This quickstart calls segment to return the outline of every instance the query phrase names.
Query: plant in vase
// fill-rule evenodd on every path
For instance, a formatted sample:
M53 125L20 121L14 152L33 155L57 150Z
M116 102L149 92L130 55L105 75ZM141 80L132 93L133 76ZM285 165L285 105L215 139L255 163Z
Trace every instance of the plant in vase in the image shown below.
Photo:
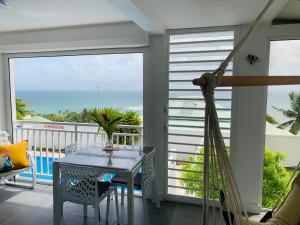
M120 122L122 118L117 110L116 110L112 108L105 108L101 109L93 108L89 114L89 117L91 120L99 125L98 133L102 130L106 133L108 140L106 144L105 149L109 149L113 150L113 134L116 130L118 125Z

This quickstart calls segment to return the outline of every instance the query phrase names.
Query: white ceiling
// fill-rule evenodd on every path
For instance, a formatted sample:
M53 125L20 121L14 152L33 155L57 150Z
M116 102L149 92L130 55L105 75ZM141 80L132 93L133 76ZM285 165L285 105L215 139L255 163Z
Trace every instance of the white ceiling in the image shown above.
M53 27L74 26L91 24L108 23L129 21L128 17L124 16L120 11L116 9L109 3L105 0L6 0L9 6L7 9L0 9L0 31L24 30L33 29L49 28Z
M130 0L133 2L145 11L148 11L150 17L156 18L157 21L160 21L164 28L171 29L179 28L198 27L220 26L227 25L231 25L246 24L254 21L254 20L269 0ZM288 0L275 0L272 6L268 12L268 16L266 17L265 22L270 22L273 18L285 4Z
M132 21L146 31L153 33L163 32L166 29L218 26L243 24L252 22L265 5L268 0L7 0L10 8L0 10L0 32L9 31L71 26ZM275 0L275 2L269 11L265 21L271 21L288 0Z
M278 15L276 18L278 20L300 20L300 1L298 0L289 0L288 4L286 5Z

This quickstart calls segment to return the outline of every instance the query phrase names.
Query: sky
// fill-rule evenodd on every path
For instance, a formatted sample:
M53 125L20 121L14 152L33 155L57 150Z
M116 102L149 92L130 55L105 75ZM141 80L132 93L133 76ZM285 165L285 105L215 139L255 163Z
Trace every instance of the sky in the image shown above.
M16 90L53 90L76 91L97 91L97 85L101 91L142 91L143 85L143 53L131 53L129 54L115 54L93 55L68 56L54 57L19 58L10 59L10 69L11 73L15 78L15 84Z
M269 75L296 75L300 76L300 40L288 40L286 41L271 41L270 52L270 54ZM276 87L271 90L273 90L279 93L286 93L286 91L290 90L291 86L279 86L281 87ZM295 90L296 88L300 93L300 89L299 86L294 86Z
M270 52L269 75L296 75L300 76L300 40L287 40L285 41L271 41ZM291 91L294 91L300 93L300 85L289 85L287 86L278 86L268 87L268 113L274 117L280 122L283 122L287 120L280 112L274 110L273 106L284 109L290 109L290 101L288 95Z

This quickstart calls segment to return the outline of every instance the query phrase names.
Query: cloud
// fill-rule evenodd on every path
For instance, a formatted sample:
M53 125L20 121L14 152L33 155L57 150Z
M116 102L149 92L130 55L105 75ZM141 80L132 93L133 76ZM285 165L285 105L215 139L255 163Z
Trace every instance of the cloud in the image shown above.
M143 87L143 57L142 53L131 53L129 54L116 54L94 55L69 56L53 57L19 58L11 59L10 62L11 72L15 78L16 90L69 90L96 91L98 85L102 91L142 91Z

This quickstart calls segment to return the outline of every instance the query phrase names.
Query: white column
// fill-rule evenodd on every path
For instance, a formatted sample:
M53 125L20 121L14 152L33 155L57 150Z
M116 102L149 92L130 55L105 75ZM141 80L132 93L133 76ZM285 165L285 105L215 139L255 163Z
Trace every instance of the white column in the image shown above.
M249 212L258 213L261 207L262 191L263 169L263 161L265 137L266 104L267 102L267 87L241 87L239 88L233 88L232 105L231 152L231 156L232 162L243 199ZM267 75L269 59L268 55L268 40L267 36L269 28L268 24L259 27L255 33L251 37L235 59L235 75ZM253 54L259 57L259 61L251 66L245 59L249 53ZM243 25L240 30L243 35L249 27Z
M10 132L11 130L11 112L10 93L10 84L8 75L7 70L8 69L7 64L8 63L4 56L0 52L0 130L5 130Z
M166 162L167 150L165 147L165 132L164 128L165 116L164 110L166 99L168 85L167 83L168 75L166 69L165 35L152 35L150 38L150 47L145 48L144 61L144 100L143 104L144 110L144 146L154 146L157 150L157 160L158 182L157 180L159 192L163 192L165 186L167 169L165 168Z

